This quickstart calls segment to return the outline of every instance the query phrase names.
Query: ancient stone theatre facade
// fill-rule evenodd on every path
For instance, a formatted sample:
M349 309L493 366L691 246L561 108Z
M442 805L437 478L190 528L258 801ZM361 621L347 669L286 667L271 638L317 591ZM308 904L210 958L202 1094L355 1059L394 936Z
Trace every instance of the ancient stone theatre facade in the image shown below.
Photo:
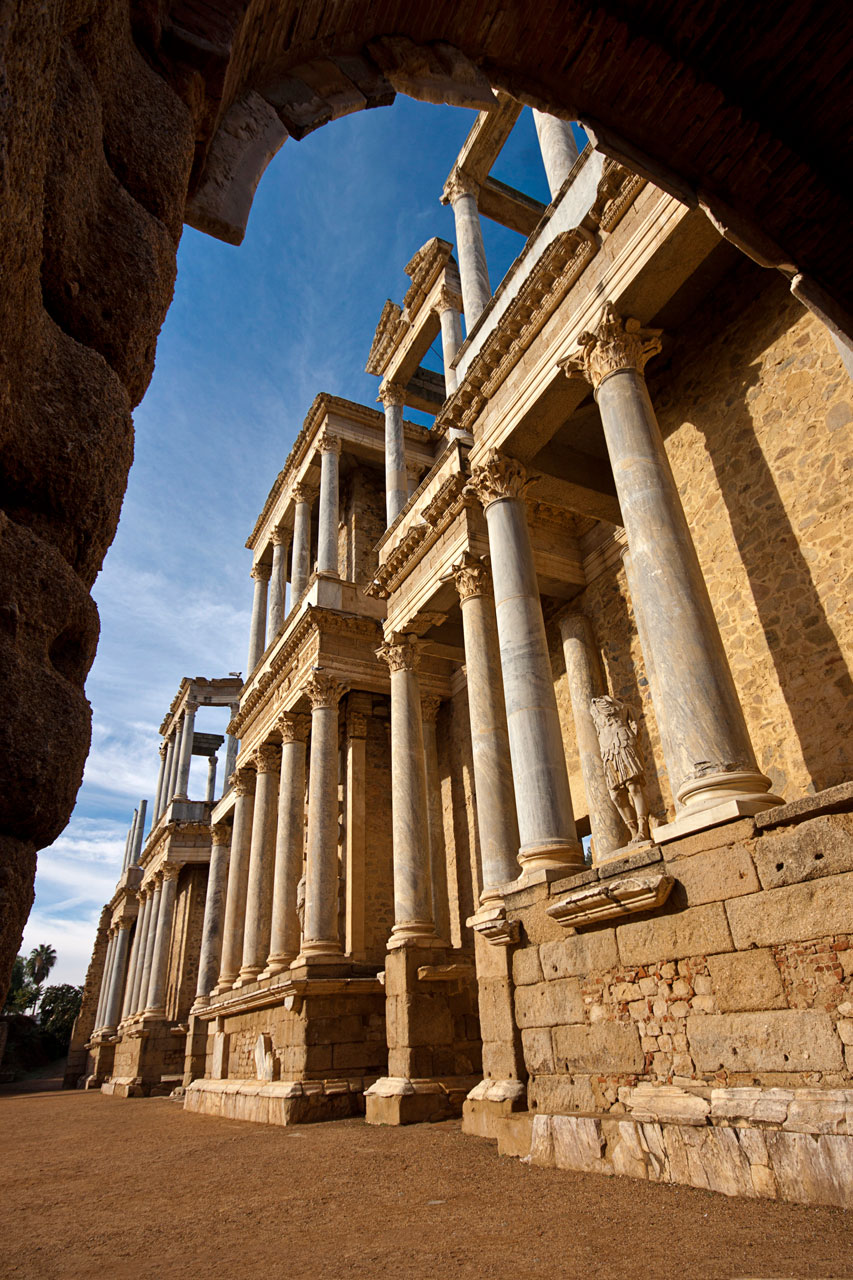
M490 176L521 105L505 93L478 117L438 196L454 210L456 245L434 237L412 256L406 298L385 304L367 357L381 409L318 394L249 538L255 598L243 685L185 681L164 727L164 762L151 832L128 863L102 922L79 1026L80 1080L122 1094L181 1087L189 1110L280 1124L363 1113L369 1123L399 1124L462 1113L465 1131L537 1164L706 1187L732 1194L849 1205L853 1160L853 797L849 500L850 382L829 330L770 273L736 250L707 215L577 139L569 124L541 114L535 119L551 195L547 208ZM190 707L205 689L233 707L224 793L196 803L164 782L195 747ZM493 287L481 233L482 216L521 232L525 243L505 278ZM429 416L428 428L406 420L406 408ZM438 341L444 370L426 367Z

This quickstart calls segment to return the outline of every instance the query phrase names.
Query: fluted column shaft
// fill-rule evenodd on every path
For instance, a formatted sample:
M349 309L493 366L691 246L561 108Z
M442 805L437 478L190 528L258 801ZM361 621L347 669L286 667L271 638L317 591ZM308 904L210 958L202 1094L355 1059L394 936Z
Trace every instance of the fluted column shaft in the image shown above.
M782 801L768 793L770 781L759 771L705 582L642 372L648 359L660 350L659 330L643 330L635 321L623 321L608 303L597 332L580 335L581 353L560 363L569 375L586 377L594 386L632 562L632 578L651 652L651 666L667 677L656 681L658 723L671 755L667 764L675 799L693 814L733 799L741 802L743 812L754 812Z
M377 651L390 667L393 865L395 920L388 946L428 945L435 940L432 900L426 770L421 702L417 672L418 658L417 643L411 637L394 635Z
M252 567L251 576L254 581L254 590L247 667L247 680L251 676L266 648L266 622L268 586L271 574L271 565L258 563Z
M165 990L178 878L180 868L176 865L165 863L162 870L163 878L160 905L158 915L146 1010L158 1014L165 1012Z
M318 545L317 572L338 576L339 480L339 470L340 440L327 430L323 430L318 442L321 455L321 472L318 519Z
M137 935L138 943L133 982L131 989L130 1002L127 1012L127 1016L132 1016L139 1012L141 1008L140 997L152 911L152 896L146 891L139 895L140 907L137 919Z
M580 614L569 614L561 619L560 625L578 753L588 806L595 862L627 844L631 838L610 797L595 726L591 714L591 700L606 692L601 674L599 659L588 618Z
M316 669L304 690L312 706L304 934L299 959L310 961L339 958L341 954L338 919L338 844L339 822L338 779L338 704L343 688L332 677Z
M571 124L546 113L533 109L533 116L552 201L556 196L578 157L578 150Z
M233 775L232 782L236 793L223 932L222 957L217 992L230 989L237 977L242 960L243 938L254 806L255 776L253 770L242 768Z
M296 909L297 888L302 872L305 837L305 797L306 743L309 717L286 712L279 719L282 741L281 773L278 800L274 877L270 946L265 974L271 975L287 969L300 950L300 927Z
M160 763L156 788L154 806L152 817L152 825L156 825L163 808L163 795L166 778L168 747L164 741L159 748Z
M457 253L467 331L469 335L481 314L492 298L477 200L480 186L472 179L456 170L447 181L441 203L450 203L454 213Z
M107 1000L104 1011L104 1026L112 1030L117 1026L119 1019L127 964L130 933L132 920L123 919L118 922L115 948L110 978L110 983Z
M298 601L307 587L311 571L311 509L312 495L305 485L296 485L293 491L293 498L295 505L291 577L291 610Z
M155 945L162 895L162 887L159 875L153 882L153 891L151 892L149 918L147 928L146 941L140 990L137 1005L137 1012L143 1012L147 1009L150 987Z
M268 636L270 643L276 637L283 624L285 612L286 588L286 568L289 534L285 529L275 528L272 534L273 554L269 593L268 618Z
M484 504L487 522L504 693L520 842L519 859L523 870L583 866L583 852L576 833L550 659L523 494L530 483L520 464L492 449L484 465L474 468L470 488Z
M224 913L230 851L231 830L225 823L216 823L212 828L211 858L206 892L196 997L204 999L209 996L216 984L220 966L224 921Z
M404 389L396 384L382 383L379 399L383 402L385 421L385 457L386 513L387 525L391 525L408 501L408 479L406 463L404 428Z
M519 837L493 590L490 572L483 561L466 552L454 569L462 616L473 766L482 870L481 902L497 896L496 887L518 877Z
M235 986L254 980L264 967L269 950L276 837L276 820L280 762L280 749L272 744L265 744L253 756L257 773L254 811L251 838L241 970Z

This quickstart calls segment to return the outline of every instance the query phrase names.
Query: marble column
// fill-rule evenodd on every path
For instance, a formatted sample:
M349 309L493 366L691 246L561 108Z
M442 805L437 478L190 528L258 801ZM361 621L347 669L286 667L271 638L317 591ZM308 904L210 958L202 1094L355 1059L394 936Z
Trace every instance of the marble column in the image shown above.
M338 792L338 703L345 689L338 681L320 669L315 669L303 690L312 706L308 815L307 855L304 928L300 953L295 964L341 960L341 947L339 935L338 868L339 807Z
M138 817L138 810L134 810L132 822L127 834L122 866L122 875L125 872L130 862Z
M117 923L116 944L111 968L110 983L104 1011L104 1028L111 1030L115 1029L119 1021L127 967L130 932L133 921L127 918L122 918Z
M253 759L256 769L256 788L249 860L241 969L235 987L254 981L264 968L270 947L270 929L276 844L276 822L281 753L277 746L267 742L254 753Z
M268 586L272 569L270 564L256 563L252 568L250 576L254 579L254 591L247 666L247 681L252 675L266 648L266 622Z
M211 826L211 855L205 901L196 998L196 1002L206 1001L217 982L220 966L224 921L224 913L230 851L231 829L228 824L220 822Z
M175 725L173 736L174 742L165 805L168 806L174 798L177 788L177 782L182 745L183 731L183 718Z
M151 916L152 896L146 888L138 892L139 910L137 918L137 943L136 960L129 1004L126 1010L125 1016L133 1016L141 1010L140 997Z
M395 921L388 948L408 945L431 946L436 941L433 915L426 772L422 712L417 669L419 658L417 640L407 635L392 634L376 653L388 663L390 669L393 866Z
M354 961L365 960L366 827L367 815L366 777L368 718L370 710L370 700L363 692L349 695L346 719L346 764L344 825L346 869L345 880L346 899L345 914L345 951Z
M157 823L163 808L163 794L166 782L168 747L165 741L159 746L160 763L155 794L154 808L152 818L152 826Z
M286 711L279 718L277 724L282 736L281 767L276 829L274 877L269 955L263 976L271 976L288 968L300 951L300 925L296 910L297 886L302 875L305 838L305 798L306 742L310 721L308 716Z
M482 871L481 903L499 896L497 887L517 878L519 871L518 855L520 844L501 667L492 578L485 561L466 551L453 569L462 615L474 778Z
M578 157L578 150L571 124L546 113L533 109L533 116L552 201L556 196Z
M426 778L427 814L429 839L432 916L437 936L444 941L449 940L450 930L446 853L438 756L437 729L437 718L442 699L435 697L424 697L421 702Z
M140 803L137 821L132 844L129 865L138 865L144 844L145 838L145 829L147 814L147 800L143 799Z
M130 1016L134 982L138 968L139 950L141 931L142 918L141 904L138 908L135 923L125 978L121 995L119 1017L120 1023Z
M598 862L608 854L627 845L631 837L610 797L596 732L591 713L591 700L607 692L601 673L599 658L588 619L580 613L569 613L559 620L578 752L588 806L593 849L593 861Z
M667 677L657 681L656 717L672 756L666 761L675 798L692 815L728 805L732 816L759 811L783 802L769 793L770 782L758 767L707 589L644 378L645 363L661 349L660 331L642 329L636 320L623 320L608 303L597 331L579 336L580 353L559 363L569 376L582 376L594 386L633 568L634 598L643 615L652 667Z
M165 991L178 879L181 866L166 862L162 866L162 885L149 984L147 995L146 1012L159 1015L165 1015Z
M188 700L185 704L182 721L181 747L177 777L177 782L174 800L188 802L188 788L194 736L194 724L198 703Z
M451 204L454 213L458 261L466 328L469 335L491 298L490 286L478 206L479 184L456 168L447 180L441 200L443 204Z
M653 709L663 705L663 696L659 686L659 674L654 665L653 657L654 651L643 610L643 592L635 580L632 560L627 546L622 546L621 557L625 571L627 587L633 610L635 623L651 698ZM668 724L658 722L655 716L664 759L664 768L660 773L666 773L666 762L675 759L677 754L677 745L668 739ZM667 778L672 793L671 779Z
M229 733L226 736L226 750L224 770L225 788L226 790L236 766L236 761L239 749L239 738ZM239 703L233 703L229 708L231 720L233 721L239 711Z
M339 461L341 446L340 439L325 428L317 441L321 459L321 472L318 517L318 541L317 572L338 577L339 481Z
M149 884L150 904L141 982L136 1011L141 1014L146 1010L148 1002L148 995L151 984L151 976L162 893L161 876L157 873Z
M404 424L404 403L405 389L397 384L382 382L378 399L383 403L385 420L385 456L386 512L387 525L391 525L408 501L408 480L405 451Z
M255 771L244 767L237 770L231 778L235 801L223 934L221 967L216 989L217 994L232 988L238 975L242 959L244 925L255 795Z
M208 773L206 791L206 803L213 803L215 796L218 758L215 754L208 757Z
M289 530L277 526L272 531L271 538L273 554L269 593L268 620L268 638L270 643L275 639L283 625L285 614L287 571L287 554L290 537Z
M468 490L480 498L486 513L495 599L496 616L520 843L518 858L524 871L583 866L583 851L576 834L552 672L523 494L530 483L520 462L491 449L484 463L474 468Z
M305 483L294 485L292 496L295 505L291 576L291 594L290 605L292 610L306 589L311 573L311 511L313 492Z
M116 934L111 930L108 939L95 1022L94 1030L100 1030L104 1025L104 1012L109 992L113 958L116 944Z
M444 368L445 392L448 397L456 391L458 386L458 379L456 371L453 367L453 361L463 341L461 320L462 300L461 295L446 285L440 288L438 299L434 310L438 316L441 328L442 351Z

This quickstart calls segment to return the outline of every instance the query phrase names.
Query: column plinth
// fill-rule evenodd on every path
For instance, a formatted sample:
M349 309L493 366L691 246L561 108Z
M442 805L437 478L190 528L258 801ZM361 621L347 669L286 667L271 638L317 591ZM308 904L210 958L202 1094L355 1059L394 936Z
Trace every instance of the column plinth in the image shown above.
M272 976L289 968L299 951L300 927L296 907L297 886L302 874L304 843L306 744L310 717L295 713L283 713L277 722L282 736L281 765L276 832L274 879L269 957L262 977Z
M293 964L340 963L342 955L338 921L338 847L339 825L338 784L338 704L345 688L322 670L315 670L303 690L312 707L304 929L300 952Z
M215 994L219 994L232 988L237 977L242 962L243 940L255 793L255 775L253 769L239 768L232 777L232 786L235 792L235 801L223 933L221 966Z

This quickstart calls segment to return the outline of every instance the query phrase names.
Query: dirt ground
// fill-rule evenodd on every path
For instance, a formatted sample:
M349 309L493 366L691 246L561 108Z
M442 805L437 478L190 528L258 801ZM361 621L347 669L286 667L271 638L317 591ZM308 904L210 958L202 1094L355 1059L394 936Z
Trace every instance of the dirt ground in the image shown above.
M497 1155L494 1144L463 1136L458 1122L393 1129L368 1127L360 1119L284 1129L185 1114L179 1103L164 1099L119 1100L96 1093L60 1092L46 1079L0 1089L0 1276L25 1280L74 1280L78 1277L189 1280L336 1280L340 1278L418 1280L710 1280L853 1277L853 1221L844 1211L729 1199L712 1193L534 1168Z

